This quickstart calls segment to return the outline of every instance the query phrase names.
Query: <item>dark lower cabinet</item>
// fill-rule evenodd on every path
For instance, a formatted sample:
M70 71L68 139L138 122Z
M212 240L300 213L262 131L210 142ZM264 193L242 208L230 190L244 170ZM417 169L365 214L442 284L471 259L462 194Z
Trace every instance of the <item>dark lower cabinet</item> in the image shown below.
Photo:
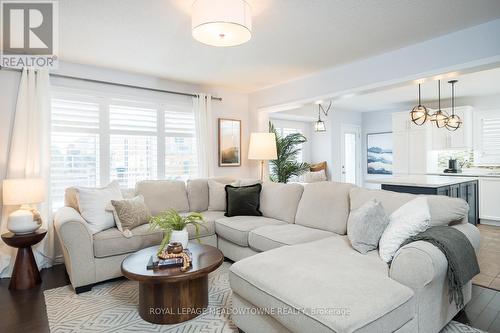
M468 222L476 225L479 221L479 208L478 181L476 180L462 183L439 187L433 187L411 186L402 185L382 184L382 189L396 192L416 194L437 195L442 195L457 198L461 198L466 201L469 205Z

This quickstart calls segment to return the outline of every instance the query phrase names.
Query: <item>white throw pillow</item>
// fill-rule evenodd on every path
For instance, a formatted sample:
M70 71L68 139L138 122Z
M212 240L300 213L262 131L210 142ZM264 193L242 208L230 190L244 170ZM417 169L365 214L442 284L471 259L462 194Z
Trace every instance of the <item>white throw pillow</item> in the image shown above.
M225 184L211 179L208 180L209 194L209 201L208 210L219 211L225 211L226 207L226 199Z
M410 237L424 231L429 228L431 219L428 202L426 197L419 197L408 202L392 213L389 218L389 223L382 235L379 244L379 252L380 256L385 262L389 263L392 259L394 255L404 241Z
M325 172L325 170L322 170L318 171L311 171L304 174L303 178L303 182L307 183L311 183L323 181L326 181L327 179Z
M122 200L123 198L118 181L114 181L107 186L102 188L96 188L76 187L79 210L82 216L89 225L89 227L93 234L115 226L114 218L112 211L108 211L107 208L110 204L112 200Z

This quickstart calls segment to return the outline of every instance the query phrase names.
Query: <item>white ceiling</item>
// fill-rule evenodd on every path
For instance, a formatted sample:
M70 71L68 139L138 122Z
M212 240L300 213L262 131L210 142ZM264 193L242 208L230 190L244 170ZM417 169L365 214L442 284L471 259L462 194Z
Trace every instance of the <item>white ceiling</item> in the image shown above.
M406 85L399 87L365 94L355 95L349 98L340 99L335 101L334 105L339 108L359 111L361 112L387 110L392 110L402 107L413 105L417 102L418 92L418 88L417 83L413 82ZM443 100L451 98L451 85L447 82L453 78L458 80L455 86L455 97L462 99L470 97L476 97L494 95L500 94L500 68L493 69L460 75L457 72L450 75L444 75L441 79L441 96ZM421 88L423 104L428 104L432 101L436 101L438 97L436 77L422 80Z
M383 111L391 111L409 109L416 104L418 96L418 82L421 82L422 103L428 107L436 108L438 95L437 88L437 80L441 78L441 94L443 107L449 107L451 92L451 85L447 82L452 79L458 80L455 86L455 94L458 106L462 102L469 103L473 100L483 98L494 97L498 102L500 94L500 67L486 70L464 74L454 72L437 77L425 78L396 87L369 92L361 92L347 96L342 96L333 100L333 108L338 109L362 112ZM277 119L285 119L303 121L313 121L317 115L317 106L313 104L301 105L294 109L274 113L270 116ZM323 101L323 105L327 105L328 101Z
M193 0L61 0L60 5L60 60L95 65L193 83L218 85L248 92L306 75L323 69L399 48L500 17L500 1L494 0L255 0L248 0L253 9L253 37L251 41L241 46L229 48L215 48L198 43L191 36L190 17L189 10Z

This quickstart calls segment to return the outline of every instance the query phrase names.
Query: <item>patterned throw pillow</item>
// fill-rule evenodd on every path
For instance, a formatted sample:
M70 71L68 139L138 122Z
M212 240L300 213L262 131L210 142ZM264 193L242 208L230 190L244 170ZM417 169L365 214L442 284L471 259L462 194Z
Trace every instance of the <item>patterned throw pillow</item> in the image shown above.
M151 216L148 208L144 202L144 198L141 194L131 199L117 200L111 200L111 204L113 207L113 213L117 227L125 236L131 235L130 230L136 227L149 222Z

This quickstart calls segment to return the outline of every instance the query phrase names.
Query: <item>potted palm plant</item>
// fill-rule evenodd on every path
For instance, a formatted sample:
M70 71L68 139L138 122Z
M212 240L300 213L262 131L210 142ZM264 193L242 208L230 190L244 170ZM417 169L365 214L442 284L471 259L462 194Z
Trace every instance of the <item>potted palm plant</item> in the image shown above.
M171 209L157 216L152 217L149 222L151 230L156 229L160 229L164 231L164 237L159 247L158 254L162 252L166 245L171 241L180 242L184 248L187 248L188 236L187 225L193 225L195 229L195 236L198 240L200 226L206 228L203 224L204 220L200 213L192 213L186 216L181 216L175 209Z
M277 159L269 161L271 169L270 172L270 179L275 182L287 183L291 177L300 175L309 170L309 164L307 163L297 161L298 154L301 150L300 145L308 141L305 136L299 133L290 134L283 136L279 133L271 122L269 122L269 132L274 133L276 137Z

